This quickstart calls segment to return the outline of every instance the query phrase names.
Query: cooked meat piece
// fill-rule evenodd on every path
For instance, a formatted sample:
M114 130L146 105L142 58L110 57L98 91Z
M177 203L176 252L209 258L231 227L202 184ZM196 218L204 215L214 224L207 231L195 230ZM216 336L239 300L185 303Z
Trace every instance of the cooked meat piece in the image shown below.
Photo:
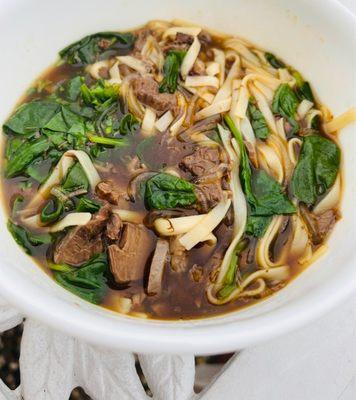
M192 75L204 75L206 74L206 70L205 65L203 61L197 58L194 64L192 69L189 74Z
M163 93L159 93L159 87L157 82L153 78L149 77L137 77L133 82L133 89L139 101L148 106L151 107L160 114L175 108L177 101L175 94Z
M169 245L171 264L171 268L176 272L182 272L186 271L188 267L188 263L187 252L183 245L181 244L179 240L180 236L172 236L170 239L170 247Z
M147 289L147 294L153 295L160 294L162 289L162 282L164 270L169 252L169 243L166 239L158 239L156 247L151 264L148 282Z
M122 227L122 223L121 219L119 215L115 213L114 213L110 216L106 229L106 235L110 240L114 241L118 240L120 236L120 232Z
M127 197L127 192L123 190L114 182L110 180L106 180L108 181L103 181L99 183L96 187L96 193L98 197L104 200L106 200L110 203L117 205L119 205L121 199L126 199Z
M119 66L118 66L121 78L123 78L132 73L135 72L134 70L125 64L119 64Z
M175 39L172 41L167 42L163 47L162 50L164 53L168 53L170 51L187 51L189 47L193 42L194 41L194 37L188 34L183 34L185 33L178 32L176 35Z
M203 267L200 266L196 264L195 263L191 269L190 268L190 272L189 270L190 276L193 281L198 283L199 282L202 280L204 272Z
M180 32L177 32L176 37L174 42L178 44L186 44L190 45L193 43L194 39L195 38L191 35Z
M203 31L199 33L198 38L203 48L204 49L212 44L212 39L209 33L205 31Z
M124 223L121 237L119 243L108 246L108 252L111 271L117 283L124 283L135 280L142 279L144 275L144 271L147 260L152 250L153 242L154 242L148 230L144 226L130 223Z
M151 33L150 29L143 28L145 29L140 29L137 33L133 51L135 53L141 52L144 46L147 39L147 37L151 35Z
M58 264L65 263L75 266L79 266L90 259L94 255L103 251L102 233L110 216L110 205L105 205L98 211L86 225L72 228L58 244L55 249L54 254L54 262Z
M223 198L223 191L221 185L219 181L214 183L202 184L196 185L196 189L195 192L197 196L198 201L201 212L205 213L219 203Z
M322 243L332 229L334 225L338 219L338 215L336 210L330 209L319 215L317 215L308 210L306 206L300 206L301 212L303 218L306 223L311 234L311 238L314 245L317 245Z
M211 147L200 146L195 149L194 153L183 158L180 165L183 169L187 170L192 174L199 177L212 174L214 170L218 168L220 162L220 158L219 149Z

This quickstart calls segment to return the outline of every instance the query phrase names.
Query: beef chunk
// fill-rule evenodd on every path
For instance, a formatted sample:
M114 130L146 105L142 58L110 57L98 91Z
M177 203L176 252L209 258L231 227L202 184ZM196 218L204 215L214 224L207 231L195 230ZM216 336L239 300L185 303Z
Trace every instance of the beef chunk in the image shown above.
M198 38L201 44L203 49L205 50L210 47L212 43L212 39L211 35L207 32L205 31L203 31L199 33Z
M169 246L171 261L171 267L174 271L179 272L183 272L187 270L188 266L187 250L184 247L180 242L179 239L180 236L175 236L170 238L170 246Z
M110 180L106 180L108 181L103 181L99 183L96 187L96 193L98 197L109 202L110 203L117 205L119 205L121 199L123 199L127 197L127 192L123 190L114 182Z
M194 39L195 38L191 35L180 32L177 32L176 36L175 41L177 44L186 44L190 45L193 43Z
M111 271L117 283L125 283L134 280L143 279L145 266L148 258L152 251L153 241L152 237L147 229L142 225L138 225L130 223L124 223L121 237L119 241L115 244L108 246L108 252Z
M114 241L118 240L120 236L120 232L123 225L121 219L119 215L115 213L114 213L110 216L106 229L106 235L110 240Z
M302 216L307 225L309 230L311 234L311 238L314 245L317 245L322 243L332 229L338 218L337 210L330 209L319 215L317 215L308 210L306 206L301 206L301 210Z
M69 264L74 266L78 266L89 260L95 254L103 252L102 234L110 215L110 208L108 204L99 210L86 225L72 228L58 244L55 249L54 254L54 262L59 264L64 263Z
M210 175L218 168L220 161L220 157L218 148L199 146L201 147L197 147L193 154L187 156L183 158L180 165L184 169L189 171L193 175L199 177L206 175Z
M218 182L197 185L195 193L196 193L199 205L201 212L205 213L219 203L223 198L223 191L220 182L216 181Z
M204 75L206 74L206 70L205 65L203 61L199 59L195 59L197 60L195 61L192 69L189 74L192 75Z
M133 89L139 101L148 106L152 108L160 114L175 108L177 101L175 94L163 93L159 93L158 87L158 83L154 79L150 77L137 77L133 82Z
M157 242L156 248L154 253L150 269L149 277L148 281L147 290L148 294L153 295L160 294L162 287L162 283L164 270L167 260L169 252L169 244L167 240L159 238Z
M176 35L175 39L172 41L167 42L163 47L162 49L164 53L168 53L170 51L187 51L189 47L193 42L195 38L191 35L182 33L183 32L178 32Z

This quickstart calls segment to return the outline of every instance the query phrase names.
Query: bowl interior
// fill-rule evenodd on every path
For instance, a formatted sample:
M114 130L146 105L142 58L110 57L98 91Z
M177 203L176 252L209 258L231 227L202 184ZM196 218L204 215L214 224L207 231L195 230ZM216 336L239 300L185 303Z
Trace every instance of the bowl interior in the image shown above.
M158 1L123 0L89 1L85 0L53 2L42 0L31 2L23 1L3 1L0 13L0 46L2 57L0 68L2 95L0 99L0 121L4 120L33 79L55 60L58 51L69 43L89 33L104 30L123 30L138 26L151 19L187 19L218 30L239 35L276 54L301 71L312 84L319 99L337 114L356 104L356 50L354 17L333 0L309 2L305 0L290 2L280 0L249 0L225 0L223 8L219 0L184 0L164 2ZM7 232L5 211L0 208L0 267L1 271L0 288L2 295L26 313L56 328L98 344L143 352L212 353L232 350L256 343L301 325L335 304L356 287L356 262L353 247L356 233L354 205L356 201L356 159L355 125L346 129L341 136L344 159L345 190L342 205L343 218L337 225L329 241L329 252L303 273L285 289L269 299L243 311L209 319L181 322L164 322L133 319L90 305L60 288L21 251Z

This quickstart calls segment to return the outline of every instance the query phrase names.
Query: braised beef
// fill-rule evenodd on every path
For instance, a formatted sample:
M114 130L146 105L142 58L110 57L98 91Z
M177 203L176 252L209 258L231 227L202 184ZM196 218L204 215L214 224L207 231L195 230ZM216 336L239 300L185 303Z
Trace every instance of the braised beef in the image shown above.
M160 93L158 84L153 78L149 77L138 77L133 80L133 89L139 101L148 106L152 108L157 112L161 114L169 110L174 109L177 104L177 100L175 94L164 93Z
M164 270L167 260L169 253L169 242L165 239L160 238L157 242L156 247L151 264L147 288L147 293L151 295L161 294L163 276Z
M300 206L301 212L303 218L306 223L311 234L311 238L314 245L317 245L322 243L332 229L334 225L338 219L338 213L332 209L328 210L323 213L319 215L315 214L308 210L306 206Z
M107 224L106 229L106 236L107 236L109 240L114 241L118 240L120 236L120 232L123 225L121 219L119 215L115 213L113 213L110 217Z
M177 44L186 44L190 45L193 43L194 39L195 38L191 35L180 32L177 32L176 36L175 41Z
M154 240L148 230L144 226L130 223L124 223L120 240L116 243L108 246L108 253L110 265L110 268L116 282L121 284L140 279L143 279L145 266L152 250L154 244Z
M205 75L206 73L205 64L202 60L198 59L197 58L193 65L192 69L189 74L190 75Z
M109 202L110 203L115 205L119 205L120 204L120 200L123 200L127 198L127 192L119 187L116 183L111 180L106 180L108 181L103 181L99 183L96 187L96 193L98 197Z
M223 191L221 185L219 181L213 183L203 184L196 185L196 189L195 192L198 200L200 211L204 213L208 211L220 202L223 198Z
M220 157L219 150L214 147L210 147L200 146L195 149L194 153L183 158L180 165L183 169L188 170L192 175L200 177L205 175L212 174L214 170L217 170L220 162Z
M109 205L105 205L98 211L86 225L76 227L71 229L61 241L57 245L54 252L54 262L58 264L64 263L69 264L74 266L78 266L89 260L95 254L103 252L104 248L103 247L102 233L110 216L110 209Z
M171 268L176 272L183 272L187 270L188 266L188 262L187 251L184 247L180 242L179 240L180 236L172 236L170 239L169 247L171 264Z
M164 53L168 53L170 51L187 51L189 47L193 42L195 38L191 35L182 33L183 32L178 32L175 37L174 40L169 41L164 45L162 49Z

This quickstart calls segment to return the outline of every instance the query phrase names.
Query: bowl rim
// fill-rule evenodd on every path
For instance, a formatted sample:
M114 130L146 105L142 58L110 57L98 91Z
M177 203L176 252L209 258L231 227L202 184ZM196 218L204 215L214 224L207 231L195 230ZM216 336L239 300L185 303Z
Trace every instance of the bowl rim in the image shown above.
M342 289L335 292L333 296L328 296L331 286L336 283L330 281L317 291L286 305L264 314L258 316L258 321L229 321L225 323L219 323L218 319L222 316L208 318L218 323L213 325L207 324L197 325L197 320L179 322L153 321L148 322L134 318L109 318L99 313L95 314L88 308L73 307L73 304L53 296L49 298L47 292L39 292L36 286L27 280L18 279L19 271L11 270L0 280L1 295L22 312L47 325L54 329L104 347L118 348L141 353L149 353L210 354L227 352L261 343L284 334L306 324L320 316L339 304L356 290L356 268L353 274L339 278L338 284ZM356 16L337 0L323 0L324 7L336 8L343 14L343 18L356 23ZM314 300L313 307L304 312L306 306L310 305ZM221 338L219 340L212 340L213 336ZM16 290L12 289L17 280ZM47 300L51 302L50 307Z

